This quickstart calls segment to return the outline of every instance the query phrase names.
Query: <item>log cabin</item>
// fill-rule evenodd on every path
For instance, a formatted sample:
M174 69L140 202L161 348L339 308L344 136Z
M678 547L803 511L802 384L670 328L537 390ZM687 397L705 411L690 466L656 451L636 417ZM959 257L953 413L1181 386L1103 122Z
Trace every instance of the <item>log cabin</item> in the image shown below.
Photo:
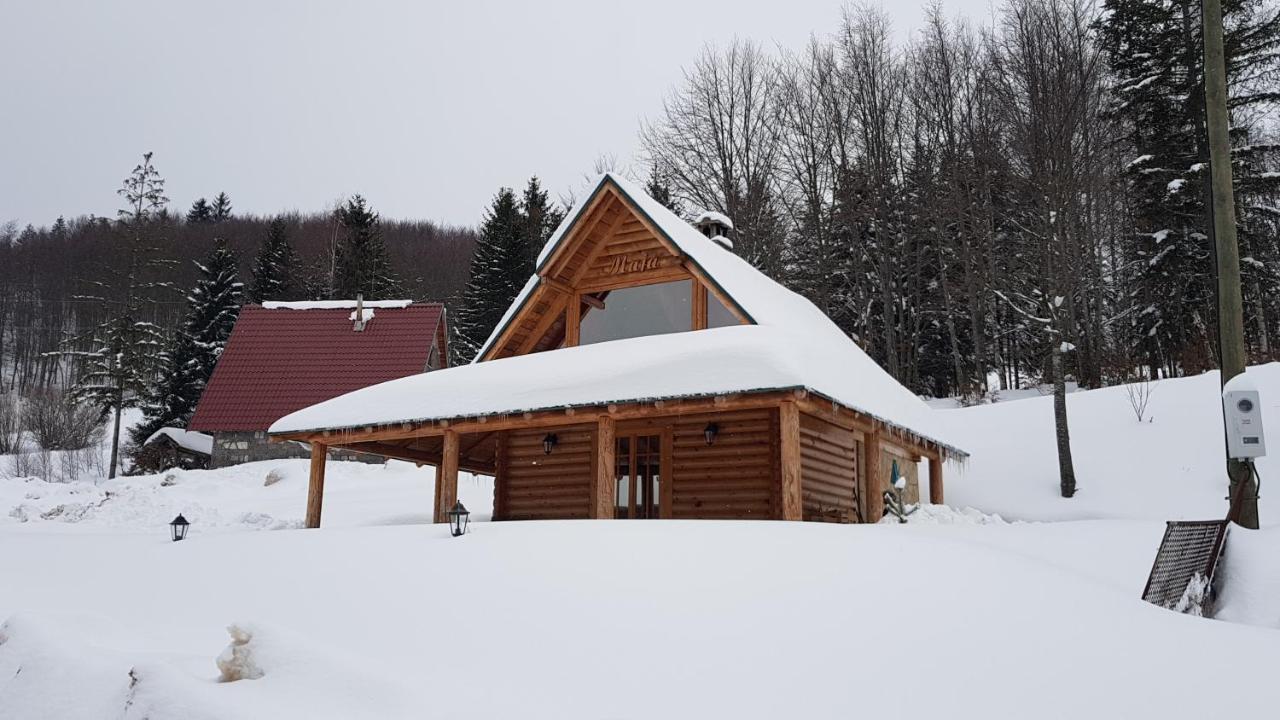
M625 179L607 173L556 230L537 260L536 269L472 363L368 387L292 413L271 425L272 440L309 442L312 460L306 526L320 525L326 451L335 448L436 466L435 520L442 523L456 499L459 470L494 476L493 519L764 519L875 523L882 515L892 466L906 481L907 496L920 494L918 465L928 459L928 499L943 502L943 461L966 456L936 431L934 410L891 377L810 302L768 278L733 252L728 218L712 212L689 224Z

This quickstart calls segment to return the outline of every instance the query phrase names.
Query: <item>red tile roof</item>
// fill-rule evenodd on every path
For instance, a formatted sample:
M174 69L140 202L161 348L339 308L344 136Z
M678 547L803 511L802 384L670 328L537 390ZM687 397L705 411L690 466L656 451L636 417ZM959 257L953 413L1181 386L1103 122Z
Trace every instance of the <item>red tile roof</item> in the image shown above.
M416 303L402 308L377 308L363 332L353 332L352 309L266 309L259 305L245 305L187 429L204 432L265 430L276 420L289 413L360 388L423 372L433 346L439 343L442 359L445 354L442 304Z

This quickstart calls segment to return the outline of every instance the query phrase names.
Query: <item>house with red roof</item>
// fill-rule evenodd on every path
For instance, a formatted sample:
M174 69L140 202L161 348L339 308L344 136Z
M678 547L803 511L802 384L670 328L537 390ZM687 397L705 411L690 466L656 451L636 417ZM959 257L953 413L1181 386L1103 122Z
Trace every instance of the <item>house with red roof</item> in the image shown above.
M244 306L187 429L213 435L211 468L258 460L307 456L309 450L295 443L269 443L266 430L278 419L300 409L369 386L446 367L447 363L447 337L445 311L442 304L405 301L339 301L269 302Z

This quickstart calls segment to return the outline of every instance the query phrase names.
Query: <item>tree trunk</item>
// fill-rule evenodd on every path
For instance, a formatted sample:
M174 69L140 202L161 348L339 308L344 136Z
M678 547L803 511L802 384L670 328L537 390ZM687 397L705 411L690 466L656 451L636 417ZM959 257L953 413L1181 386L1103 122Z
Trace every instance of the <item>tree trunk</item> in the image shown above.
M1061 496L1065 498L1072 498L1076 490L1076 483L1070 445L1066 400L1065 378L1062 357L1063 345L1059 342L1053 347L1052 358L1052 368L1054 388L1054 411L1059 467Z
M119 449L119 439L121 423L123 392L121 391L117 397L117 401L114 410L113 430L109 470L108 479L112 479L116 478Z

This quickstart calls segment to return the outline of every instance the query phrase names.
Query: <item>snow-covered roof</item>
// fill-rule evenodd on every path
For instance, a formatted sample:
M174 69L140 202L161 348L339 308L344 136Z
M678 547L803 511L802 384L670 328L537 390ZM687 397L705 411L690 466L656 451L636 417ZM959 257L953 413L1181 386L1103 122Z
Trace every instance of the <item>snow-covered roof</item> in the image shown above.
M158 437L165 436L171 439L180 447L187 450L207 455L212 454L213 444L213 439L211 435L172 427L165 427L159 429L148 438L144 444L149 444Z
M355 309L357 305L357 300L328 300L324 301L264 301L261 306L266 309L311 310ZM361 303L366 308L396 309L408 307L414 301L407 300L366 300Z
M729 217L719 212L709 210L702 213L695 218L693 222L695 226L699 225L705 222L712 222L721 224L732 230L735 227Z
M294 432L647 400L803 388L963 454L938 431L937 412L889 375L810 302L773 281L743 259L708 238L624 178L607 173L598 180L595 191L562 223L537 259L541 271L590 200L610 182L747 315L754 325L627 339L475 363L393 381L344 395L285 416L270 427L272 432ZM541 282L536 274L532 276L480 352L482 356Z

